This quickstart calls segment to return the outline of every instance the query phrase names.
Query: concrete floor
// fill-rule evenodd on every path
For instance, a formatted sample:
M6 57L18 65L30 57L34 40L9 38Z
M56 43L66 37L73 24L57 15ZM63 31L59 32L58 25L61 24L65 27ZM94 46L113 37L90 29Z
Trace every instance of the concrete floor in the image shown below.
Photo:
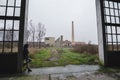
M40 68L32 69L32 72L28 73L27 71L23 74L22 75L18 75L9 77L4 77L0 78L0 80L119 80L118 77L110 75L104 73L100 73L96 71L100 68L99 67L98 65L67 65L69 66L61 67L56 67Z

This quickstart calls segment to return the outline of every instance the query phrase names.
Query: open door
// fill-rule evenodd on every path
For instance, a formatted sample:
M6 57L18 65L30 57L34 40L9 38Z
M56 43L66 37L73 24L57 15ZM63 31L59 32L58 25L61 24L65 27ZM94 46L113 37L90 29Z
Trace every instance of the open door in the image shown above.
M0 0L0 73L11 73L22 72L22 55L24 39L24 30L26 23L26 14L27 12L26 13L27 6L25 5L29 4L26 2L29 0Z
M96 0L97 11L97 15L98 29L99 45L99 53L100 59L104 64L106 66L120 66L120 62L119 64L120 58L120 0Z

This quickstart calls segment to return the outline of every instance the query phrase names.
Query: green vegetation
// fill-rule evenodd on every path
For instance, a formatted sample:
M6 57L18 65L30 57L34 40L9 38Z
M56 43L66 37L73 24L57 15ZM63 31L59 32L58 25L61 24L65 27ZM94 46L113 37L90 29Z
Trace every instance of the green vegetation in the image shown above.
M120 68L118 67L113 67L109 68L109 67L100 66L100 69L97 71L104 73L110 73L108 74L112 73L116 73L120 72Z
M45 65L46 63L46 58L47 60L50 56L49 52L50 54L50 50L48 49L46 49L42 48L38 53L32 54L30 55L32 59L31 66L32 67L41 67Z
M32 67L45 67L60 66L64 66L70 64L78 65L83 64L96 64L98 63L98 59L96 55L86 54L87 53L83 54L85 53L79 54L81 53L76 53L70 50L65 48L66 49L60 49L46 48L42 48L39 52L35 54L31 54L32 59L31 66Z

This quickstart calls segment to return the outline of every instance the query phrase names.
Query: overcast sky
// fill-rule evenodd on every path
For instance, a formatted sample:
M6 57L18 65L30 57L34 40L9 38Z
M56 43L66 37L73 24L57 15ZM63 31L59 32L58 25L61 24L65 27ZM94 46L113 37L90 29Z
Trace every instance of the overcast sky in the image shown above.
M47 31L46 32L46 37L53 37L57 38L61 35L63 35L65 41L66 40L70 40L71 42L71 31L72 21L74 21L75 33L75 41L79 41L84 42L92 41L92 43L96 43L98 42L97 37L97 30L96 15L95 0L29 0L29 20L33 19L33 22L37 24L39 22L43 23L44 24Z

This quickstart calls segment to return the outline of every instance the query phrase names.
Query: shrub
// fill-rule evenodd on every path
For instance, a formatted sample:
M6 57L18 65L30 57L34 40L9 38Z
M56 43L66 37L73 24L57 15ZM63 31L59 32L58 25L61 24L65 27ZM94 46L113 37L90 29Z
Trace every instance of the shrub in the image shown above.
M83 45L75 45L73 48L74 53L75 52L82 53L95 54L99 53L98 52L98 47L99 46L90 44L87 44Z
M42 50L38 48L34 48L30 47L29 49L28 47L30 54L35 54L40 52L38 51Z

